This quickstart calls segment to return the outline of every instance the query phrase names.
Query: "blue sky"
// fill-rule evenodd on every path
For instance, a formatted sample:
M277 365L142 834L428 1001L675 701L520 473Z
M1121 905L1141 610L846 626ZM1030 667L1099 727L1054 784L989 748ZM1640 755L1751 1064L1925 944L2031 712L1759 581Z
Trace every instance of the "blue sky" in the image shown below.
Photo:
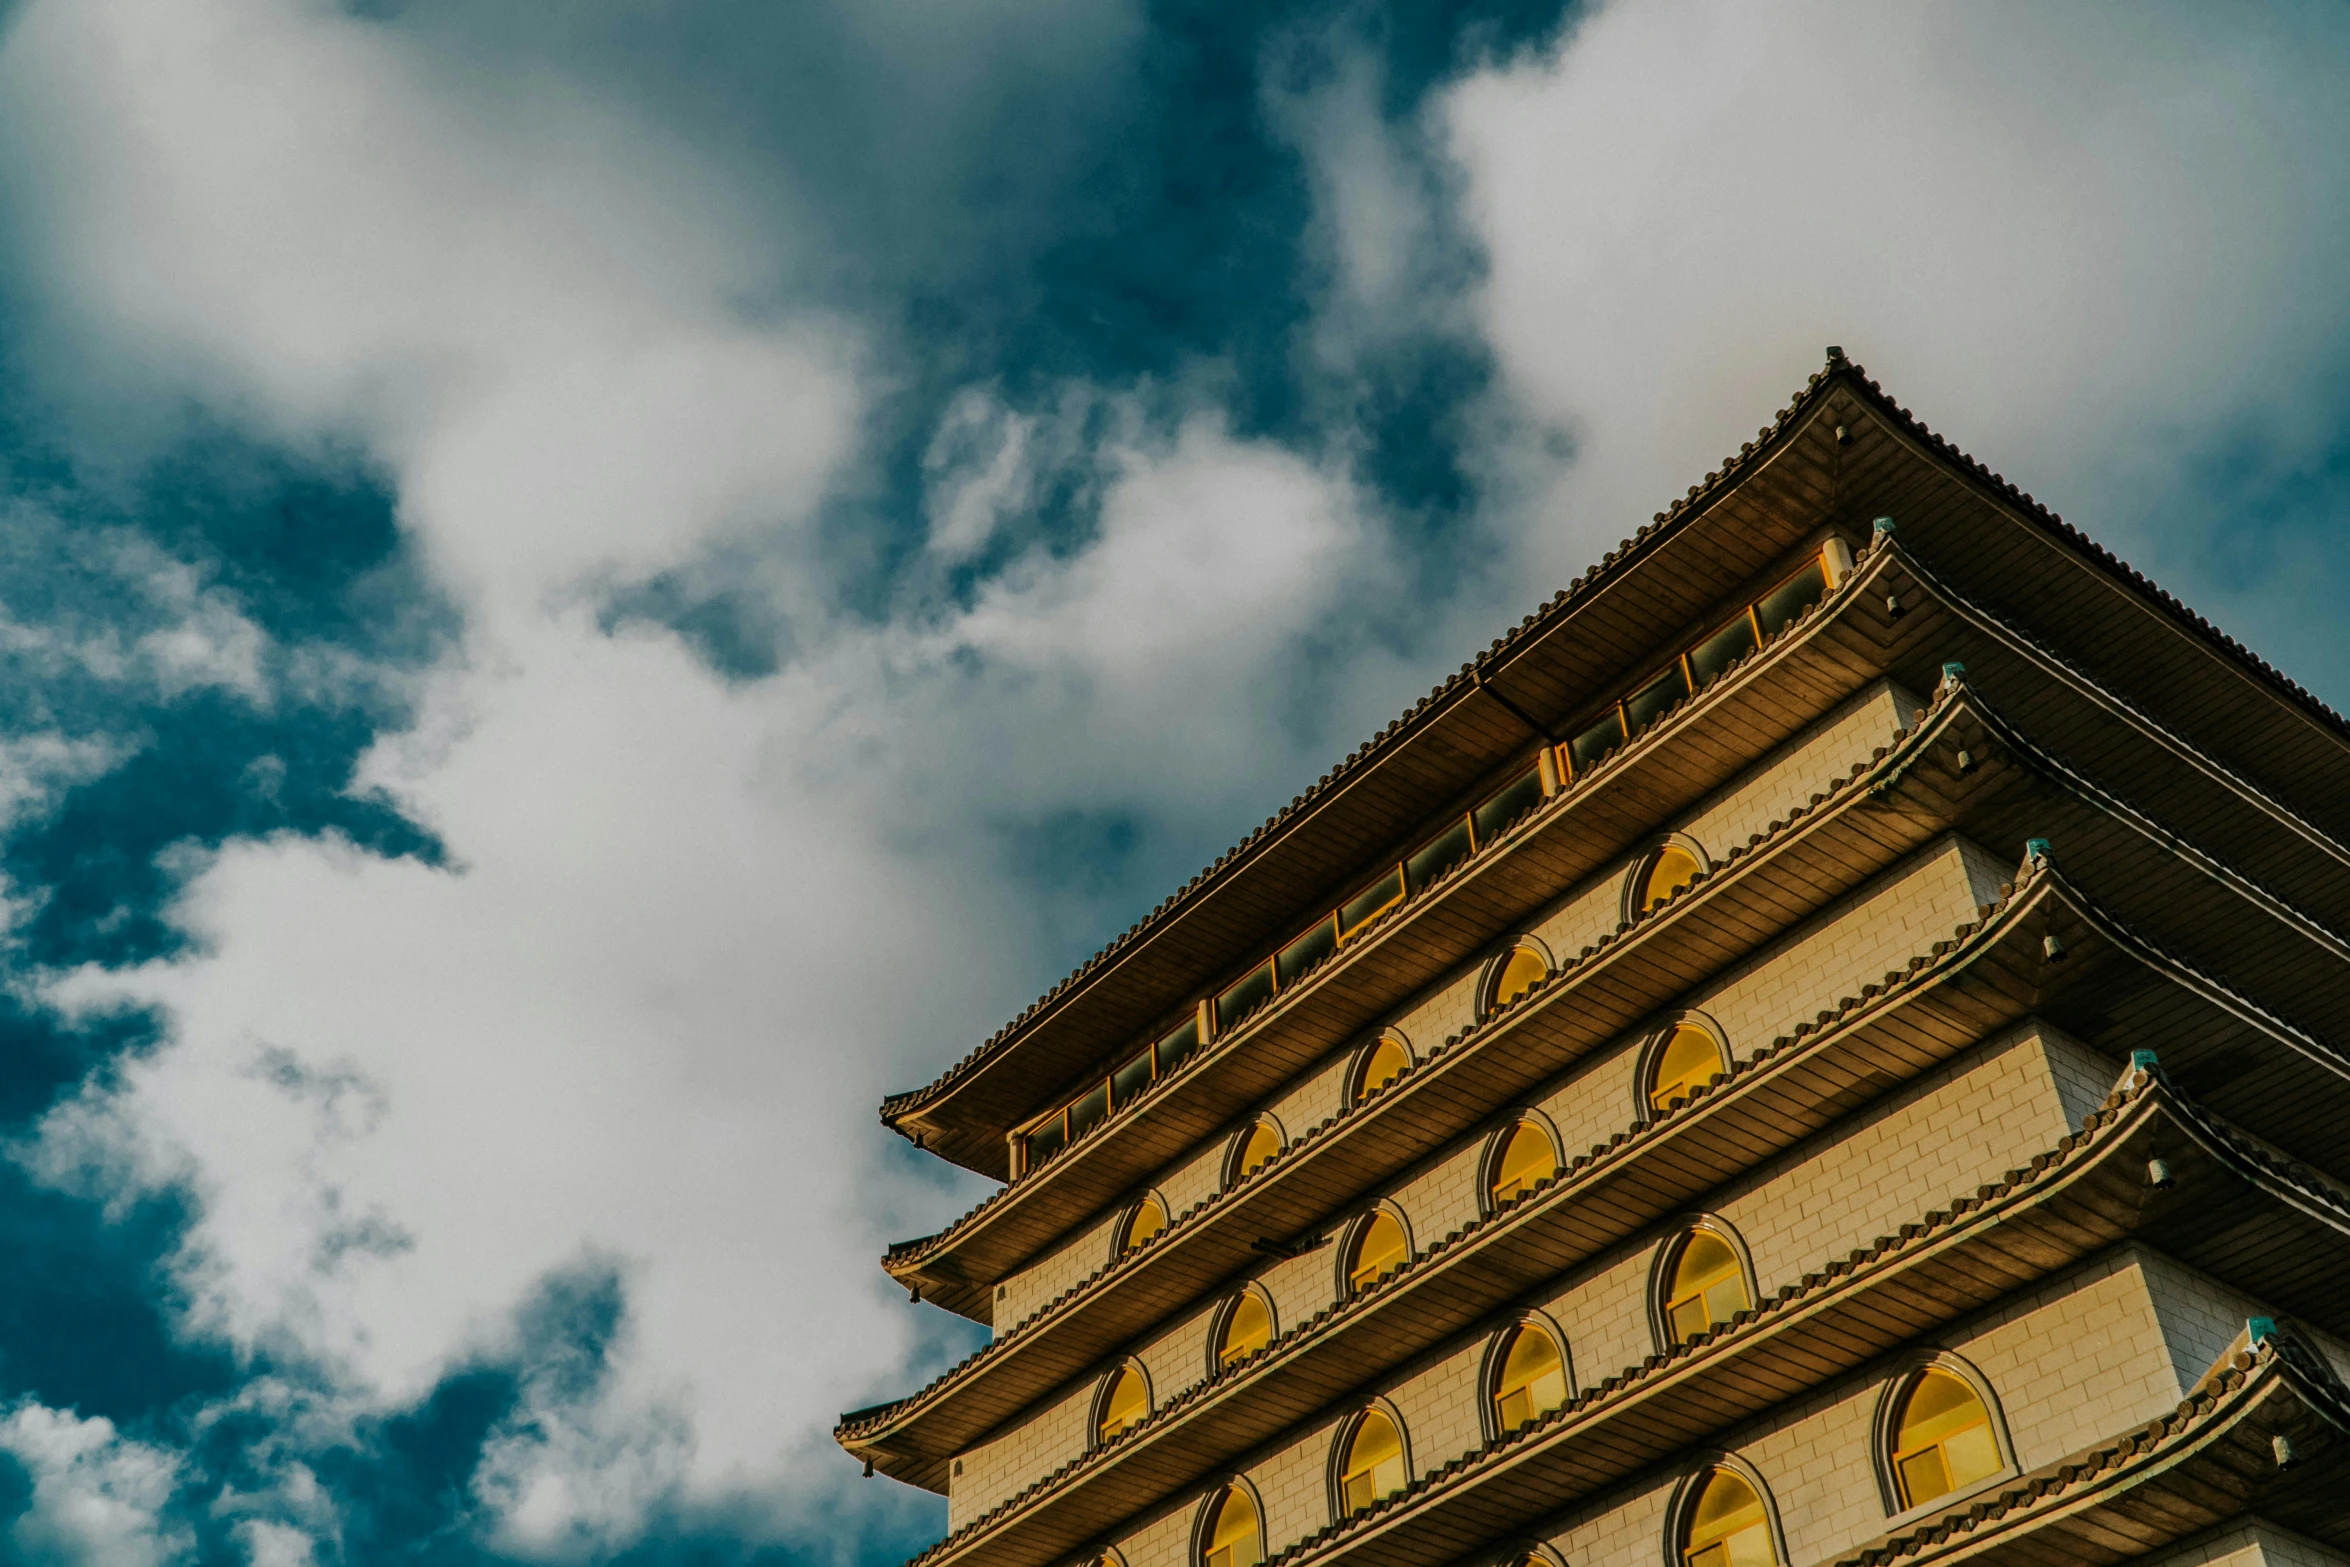
M879 1248L940 1225L981 1193L881 1133L875 1102L930 1077L1747 438L1838 342L1924 417L2342 706L2350 566L2350 17L2337 8L2074 7L1431 4L660 0L15 0L0 16L0 863L8 984L0 999L0 1558L30 1562L889 1563L937 1536L942 1506L853 1467L827 1440L834 1413L909 1389L971 1344L970 1330L886 1286Z

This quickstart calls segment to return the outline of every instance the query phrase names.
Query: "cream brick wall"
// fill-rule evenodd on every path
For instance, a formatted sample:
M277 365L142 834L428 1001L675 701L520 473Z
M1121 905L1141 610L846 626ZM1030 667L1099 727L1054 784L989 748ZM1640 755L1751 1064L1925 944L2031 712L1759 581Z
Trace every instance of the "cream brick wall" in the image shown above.
M2135 1428L2173 1408L2182 1396L2181 1369L2212 1343L2213 1327L2179 1311L2180 1302L2244 1304L2224 1288L2150 1249L2128 1244L2088 1261L1974 1318L1724 1435L1723 1447L1757 1469L1777 1509L1791 1564L1831 1560L1895 1526L1872 1447L1878 1404L1923 1355L1946 1350L1973 1366L1993 1391L2018 1471L2033 1470ZM1574 1567L1660 1567L1667 1559L1666 1512L1679 1472L1650 1474L1552 1524L1545 1535ZM1478 1445L1482 1433L1458 1409L1473 1405L1476 1351L1465 1347L1447 1354L1393 1391L1393 1400L1410 1424L1415 1473ZM1270 1547L1276 1550L1327 1522L1331 1423L1248 1464L1245 1472L1265 1499ZM2341 1558L2308 1552L2308 1543L2271 1529L2257 1539L2215 1534L2201 1549L2166 1557L2183 1567L2275 1561L2299 1567L2341 1567ZM1184 1567L1200 1495L1191 1495L1131 1527L1118 1542L1132 1567ZM1455 1410L1447 1415L1415 1385L1449 1382ZM2240 1556L2248 1543L2267 1549L2271 1556ZM2006 1057L2022 1045L2012 1041L1994 1048Z

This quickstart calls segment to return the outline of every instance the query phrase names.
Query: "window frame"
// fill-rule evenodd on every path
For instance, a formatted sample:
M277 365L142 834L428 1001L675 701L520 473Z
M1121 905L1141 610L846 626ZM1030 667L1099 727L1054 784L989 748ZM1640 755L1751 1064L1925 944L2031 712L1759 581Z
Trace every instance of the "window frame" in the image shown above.
M1335 1300L1342 1303L1407 1269L1417 1260L1418 1252L1410 1220L1400 1207L1391 1200L1380 1199L1366 1208L1347 1224L1341 1232L1335 1259ZM1352 1282L1353 1259L1365 1234L1382 1213L1397 1222L1404 1239L1403 1260L1377 1279L1358 1288Z
M1095 1451L1117 1440L1116 1436L1104 1437L1101 1430L1113 1394L1126 1373L1131 1371L1140 1379L1144 1396L1143 1415L1133 1424L1122 1428L1119 1436L1145 1423L1156 1413L1157 1405L1154 1386L1147 1367L1139 1358L1129 1356L1118 1361L1098 1379L1090 1405L1087 1429L1087 1452Z
M1245 1474L1231 1474L1214 1483L1205 1492L1195 1514L1189 1558L1192 1567L1206 1567L1211 1537L1224 1497L1237 1494L1248 1502L1254 1515L1259 1563L1271 1556L1267 1536L1266 1511L1262 1496Z
M1533 1125L1549 1142L1554 1167L1553 1180L1563 1173L1567 1165L1563 1141L1554 1122L1539 1108L1529 1106L1513 1111L1489 1137L1478 1164L1478 1194L1481 1214L1488 1217L1502 1210L1492 1191L1507 1147L1520 1127Z
M1113 1264L1132 1253L1139 1252L1150 1244L1149 1240L1130 1245L1128 1239L1135 1221L1146 1206L1155 1206L1161 1218L1160 1229L1153 1235L1166 1233L1173 1223L1173 1213L1163 1195L1155 1189L1149 1189L1122 1208L1110 1236L1110 1260Z
M1734 1227L1715 1213L1694 1213L1681 1216L1668 1227L1663 1240L1654 1250L1647 1293L1652 1335L1658 1353L1669 1354L1685 1341L1673 1334L1667 1309L1672 1278L1687 1243L1700 1230L1725 1243L1737 1261L1747 1299L1746 1311L1755 1311L1762 1299L1749 1249Z
M1287 1150L1289 1142L1285 1129L1273 1113L1266 1111L1253 1116L1230 1138L1223 1166L1220 1189L1228 1189L1239 1184L1247 1176L1241 1167L1248 1147L1258 1129L1265 1128L1272 1132L1278 1147L1267 1163L1276 1162Z
M1381 1502L1409 1490L1415 1478L1409 1427L1391 1400L1384 1396L1375 1396L1341 1423L1330 1447L1326 1471L1331 1522L1340 1523L1376 1508ZM1344 1485L1346 1460L1359 1433L1374 1413L1384 1417L1396 1433L1403 1476L1400 1487L1372 1499L1364 1508L1351 1511L1345 1506Z
M1377 1095L1365 1094L1365 1083L1371 1063L1383 1043L1392 1042L1401 1048L1406 1062L1404 1070L1395 1081L1406 1075L1419 1064L1419 1058L1408 1037L1400 1029L1388 1028L1379 1031L1358 1047L1342 1081L1343 1095L1342 1114L1351 1112L1368 1104Z
M1701 885L1718 867L1701 842L1683 831L1672 831L1660 835L1648 842L1634 860L1623 882L1620 899L1620 918L1626 925L1638 923L1645 915L1643 892L1658 860L1669 850L1678 849L1689 855L1698 865L1698 875L1692 886ZM1659 912L1671 906L1671 901L1657 906Z
M1697 1028L1711 1037L1720 1056L1723 1073L1735 1073L1737 1062L1725 1032L1714 1018L1707 1013L1690 1009L1675 1014L1652 1032L1637 1053L1632 1093L1637 1124L1648 1125L1662 1118L1666 1112L1654 1107L1651 1101L1651 1083L1674 1036L1684 1026Z
M1571 1405L1579 1392L1570 1343L1563 1329L1549 1313L1532 1309L1519 1312L1490 1334L1481 1358L1479 1376L1480 1429L1486 1442L1491 1443L1508 1434L1501 1425L1498 1406L1501 1378L1505 1372L1508 1353L1519 1331L1531 1328L1546 1333L1558 1350L1565 1387L1565 1403Z
M1937 1349L1916 1351L1903 1357L1881 1387L1871 1426L1871 1458L1887 1520L1929 1517L1975 1500L1985 1491L2014 1479L2020 1472L2003 1408L1993 1385L1972 1362L1951 1350ZM1930 1371L1941 1371L1966 1383L1983 1406L2001 1464L1991 1475L1923 1503L1905 1506L1893 1458L1899 1418L1915 1385Z
M1713 1451L1691 1456L1665 1510L1661 1557L1668 1567L1685 1567L1682 1543L1688 1521L1708 1481L1716 1471L1726 1471L1745 1483L1760 1501L1776 1567L1787 1567L1791 1560L1775 1496L1755 1466L1735 1454L1725 1451Z
M1221 1357L1222 1342L1244 1299L1254 1298L1265 1313L1268 1327L1268 1345L1258 1355L1268 1352L1281 1335L1280 1317L1272 1294L1260 1282L1252 1281L1221 1301L1212 1315L1206 1341L1206 1374L1211 1381L1227 1371ZM1257 1358L1253 1355L1246 1360L1234 1362L1233 1370Z
M1502 978L1511 961L1521 952L1530 952L1544 965L1545 974L1537 984L1546 984L1560 973L1560 966L1546 942L1532 932L1525 932L1512 937L1508 944L1488 959L1476 987L1476 1018L1481 1023L1491 1018L1498 1009L1497 997Z

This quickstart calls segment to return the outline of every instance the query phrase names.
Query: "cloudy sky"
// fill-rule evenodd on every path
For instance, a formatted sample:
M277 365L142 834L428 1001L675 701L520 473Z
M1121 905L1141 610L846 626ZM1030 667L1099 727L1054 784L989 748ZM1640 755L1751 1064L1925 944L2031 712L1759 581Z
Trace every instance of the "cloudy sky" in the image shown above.
M1838 342L1924 417L2342 706L2350 697L2350 11L1881 6L1294 0L0 0L0 1232L0 1560L37 1562L893 1563L938 1535L942 1504L856 1470L828 1441L835 1413L909 1389L972 1344L971 1330L886 1285L880 1247L941 1225L983 1190L882 1133L876 1100L928 1079L1756 431Z

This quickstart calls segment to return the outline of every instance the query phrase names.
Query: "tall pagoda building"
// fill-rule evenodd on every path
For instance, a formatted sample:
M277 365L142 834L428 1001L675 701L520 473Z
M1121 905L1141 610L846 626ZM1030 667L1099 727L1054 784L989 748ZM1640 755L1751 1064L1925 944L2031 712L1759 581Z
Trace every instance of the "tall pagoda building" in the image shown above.
M883 1121L933 1154L1006 1183L945 1231L890 1248L883 1265L919 1299L991 1326L992 1341L917 1393L843 1417L836 1439L874 1471L947 1496L950 1530L917 1567L1746 1567L1905 1563L2350 1563L2350 781L2350 724L2002 479L1932 434L1832 348L1826 366L1756 440L934 1083L885 1102Z

